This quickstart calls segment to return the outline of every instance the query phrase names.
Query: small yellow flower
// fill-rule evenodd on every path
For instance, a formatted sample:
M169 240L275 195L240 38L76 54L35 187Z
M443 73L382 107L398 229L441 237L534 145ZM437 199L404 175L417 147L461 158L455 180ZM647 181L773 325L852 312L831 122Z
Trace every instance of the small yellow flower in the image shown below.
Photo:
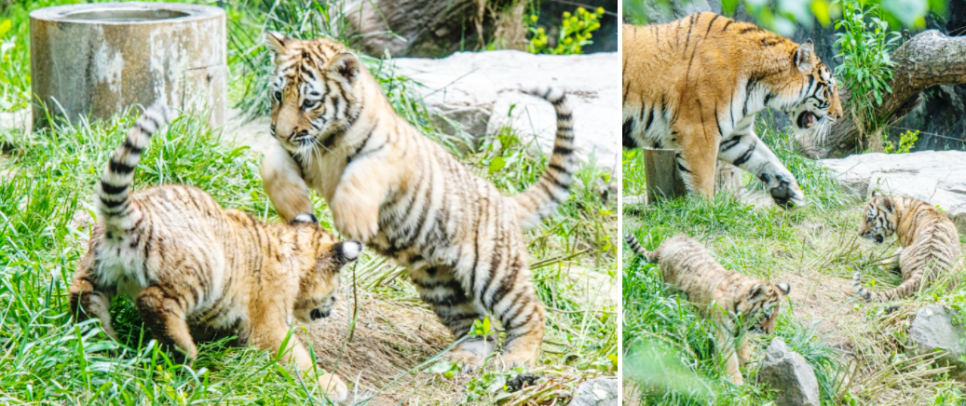
M587 13L587 10L583 7L579 7L577 10L578 14L583 14Z
M595 10L596 12L596 14L603 15L605 12L604 8L600 7L599 7Z
M531 14L530 19L532 22L536 22L538 20L538 16L536 15L532 15Z
M572 38L568 37L563 40L564 45L565 44L569 44L572 43Z
M545 29L542 27L541 27L537 29L537 33L540 34L545 34Z
M563 18L565 18L565 19L570 17L571 16L570 12L566 12L566 10L563 14Z

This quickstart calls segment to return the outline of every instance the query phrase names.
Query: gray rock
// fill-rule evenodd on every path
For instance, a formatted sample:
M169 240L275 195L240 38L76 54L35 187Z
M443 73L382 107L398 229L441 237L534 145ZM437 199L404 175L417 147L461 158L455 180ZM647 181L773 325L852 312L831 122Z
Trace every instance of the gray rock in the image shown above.
M905 154L888 154L878 153L854 155L841 159L826 159L818 161L831 171L846 190L861 199L867 199L873 189L884 193L908 196L923 200L944 210L956 225L960 233L966 233L966 151L922 151Z
M572 399L567 406L615 406L619 405L620 394L618 388L618 380L615 378L598 378L583 382L578 387L574 394Z
M956 314L951 310L942 305L928 305L919 310L908 332L910 342L914 351L920 354L929 353L938 350L948 352L938 360L941 363L954 366L961 372L966 372L966 360L962 357L966 356L966 325L953 325Z
M539 86L556 86L568 92L574 107L574 126L579 155L585 160L593 152L599 165L616 171L621 151L617 126L612 125L621 121L620 83L604 73L619 71L620 55L616 53L559 56L555 55L537 55L516 51L493 51L489 52L461 52L442 59L403 58L393 60L397 74L407 77L422 85L417 87L428 107L461 125L465 131L477 138L495 133L508 124L524 137L535 135L546 154L551 151L556 125L555 114L551 105L540 99L520 93L521 90Z
M776 404L784 406L820 406L818 383L812 368L800 354L788 350L786 344L779 338L775 338L769 346L758 377L761 382L766 383L773 389L777 390Z

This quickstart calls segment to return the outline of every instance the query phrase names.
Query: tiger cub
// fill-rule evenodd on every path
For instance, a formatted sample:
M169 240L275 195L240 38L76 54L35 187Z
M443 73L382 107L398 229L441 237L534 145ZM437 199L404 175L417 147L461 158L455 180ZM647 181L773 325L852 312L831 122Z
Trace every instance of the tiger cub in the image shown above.
M783 208L805 205L804 195L793 175L754 132L755 115L768 108L785 112L791 120L797 137L802 141L810 130L825 134L832 123L843 115L836 82L831 70L817 56L810 40L800 44L751 24L704 12L667 23L644 26L622 25L623 74L622 99L623 144L625 148L645 147L675 149L678 169L688 189L706 196L714 194L716 160L724 161L751 173L765 184L774 201Z
M902 196L889 196L873 191L864 211L859 230L861 236L868 238L877 243L883 243L886 237L896 234L901 246L892 257L883 262L887 266L900 269L903 281L898 287L881 292L873 292L861 286L861 273L855 272L853 279L853 290L860 296L868 300L892 300L915 294L923 284L928 284L942 274L952 271L962 257L958 231L951 220L928 203L914 198Z
M772 334L783 298L790 293L790 285L782 283L773 284L726 269L718 263L701 243L687 236L679 235L666 240L653 252L647 252L630 232L624 238L632 250L651 263L656 263L660 269L664 282L685 293L689 301L694 304L703 315L710 318L718 328L718 343L726 346L721 353L727 358L727 373L731 381L738 385L744 384L739 366L748 360L751 349L742 332L749 331L760 334ZM742 322L740 326L736 323L740 316Z
M314 213L308 188L316 189L330 206L336 229L351 239L359 240L405 267L421 295L458 340L468 335L474 322L491 313L499 320L506 332L502 360L505 366L531 364L536 361L544 332L545 314L532 283L521 225L535 225L567 198L575 163L571 106L562 92L548 89L530 93L551 101L557 113L557 133L548 169L534 185L514 198L503 195L492 183L479 177L398 114L359 58L339 43L327 39L297 40L270 33L266 41L276 55L276 69L271 83L272 115L271 134L276 138L261 167L265 188L277 211L286 219ZM465 339L448 356L469 371L478 367L496 345L494 336Z
M192 363L198 355L192 333L227 332L238 336L240 341L277 355L294 319L304 323L313 322L329 315L336 296L341 267L359 257L363 245L355 241L339 242L315 223L299 221L290 224L264 224L244 212L223 208L209 195L197 188L177 185L157 186L132 194L133 172L152 135L169 119L167 107L157 105L146 110L120 147L116 149L102 175L97 192L98 222L93 231L86 254L82 257L70 288L71 312L79 319L93 316L100 319L104 333L116 339L108 310L113 296L121 295L135 300L143 321L162 344L176 346ZM282 355L282 362L294 362L301 371L311 371L314 365L305 347L293 337ZM347 399L348 388L337 375L325 373L318 378L332 400Z

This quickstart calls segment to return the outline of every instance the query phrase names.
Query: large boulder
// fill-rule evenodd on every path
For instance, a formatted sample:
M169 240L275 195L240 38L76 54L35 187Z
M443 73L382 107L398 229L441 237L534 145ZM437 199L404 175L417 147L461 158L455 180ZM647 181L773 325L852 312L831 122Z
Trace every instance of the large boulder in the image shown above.
M831 171L845 189L861 199L866 199L872 190L878 190L884 193L908 196L923 200L942 209L955 222L960 233L966 233L966 151L923 151L906 154L889 154L877 153L854 155L841 159L826 159L818 161Z
M768 348L759 375L759 380L778 392L778 396L775 401L777 405L790 406L819 406L819 387L813 369L801 355L789 350L782 339L774 338Z
M912 323L908 332L908 336L912 349L920 354L930 353L936 351L945 351L945 353L938 361L943 364L953 366L961 372L966 372L966 327L962 323L962 317L958 317L958 325L956 314L942 305L929 305L920 309Z
M616 171L620 156L619 133L614 123L620 122L620 85L610 73L619 71L620 57L617 53L604 53L565 56L537 55L516 51L492 51L488 52L461 52L442 59L402 58L393 60L397 74L409 78L422 85L417 87L427 105L445 117L458 123L465 131L477 138L493 134L505 125L511 125L521 137L536 135L545 153L550 153L556 126L555 114L552 105L540 99L520 93L521 90L539 86L555 86L569 92L574 108L573 118L578 154L585 160L592 152L600 166Z

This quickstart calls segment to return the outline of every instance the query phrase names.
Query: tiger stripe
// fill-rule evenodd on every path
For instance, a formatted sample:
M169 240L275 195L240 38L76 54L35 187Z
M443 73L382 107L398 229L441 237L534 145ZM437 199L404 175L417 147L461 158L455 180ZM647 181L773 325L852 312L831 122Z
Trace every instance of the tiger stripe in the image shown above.
M458 340L468 335L474 321L493 314L506 332L502 360L506 366L535 363L544 334L545 314L531 281L527 249L520 226L536 224L567 199L576 164L572 107L565 92L551 88L532 89L525 92L548 101L555 108L557 131L547 169L535 183L518 196L505 196L490 182L479 177L395 112L380 87L358 58L341 44L327 39L296 40L272 33L265 39L276 54L276 69L272 84L272 134L278 142L268 152L262 166L263 183L275 208L285 220L313 210L308 190L317 190L331 207L335 228L350 238L358 240L406 268L423 301L431 305L440 319ZM448 355L469 369L476 368L495 347L496 336L467 339Z

